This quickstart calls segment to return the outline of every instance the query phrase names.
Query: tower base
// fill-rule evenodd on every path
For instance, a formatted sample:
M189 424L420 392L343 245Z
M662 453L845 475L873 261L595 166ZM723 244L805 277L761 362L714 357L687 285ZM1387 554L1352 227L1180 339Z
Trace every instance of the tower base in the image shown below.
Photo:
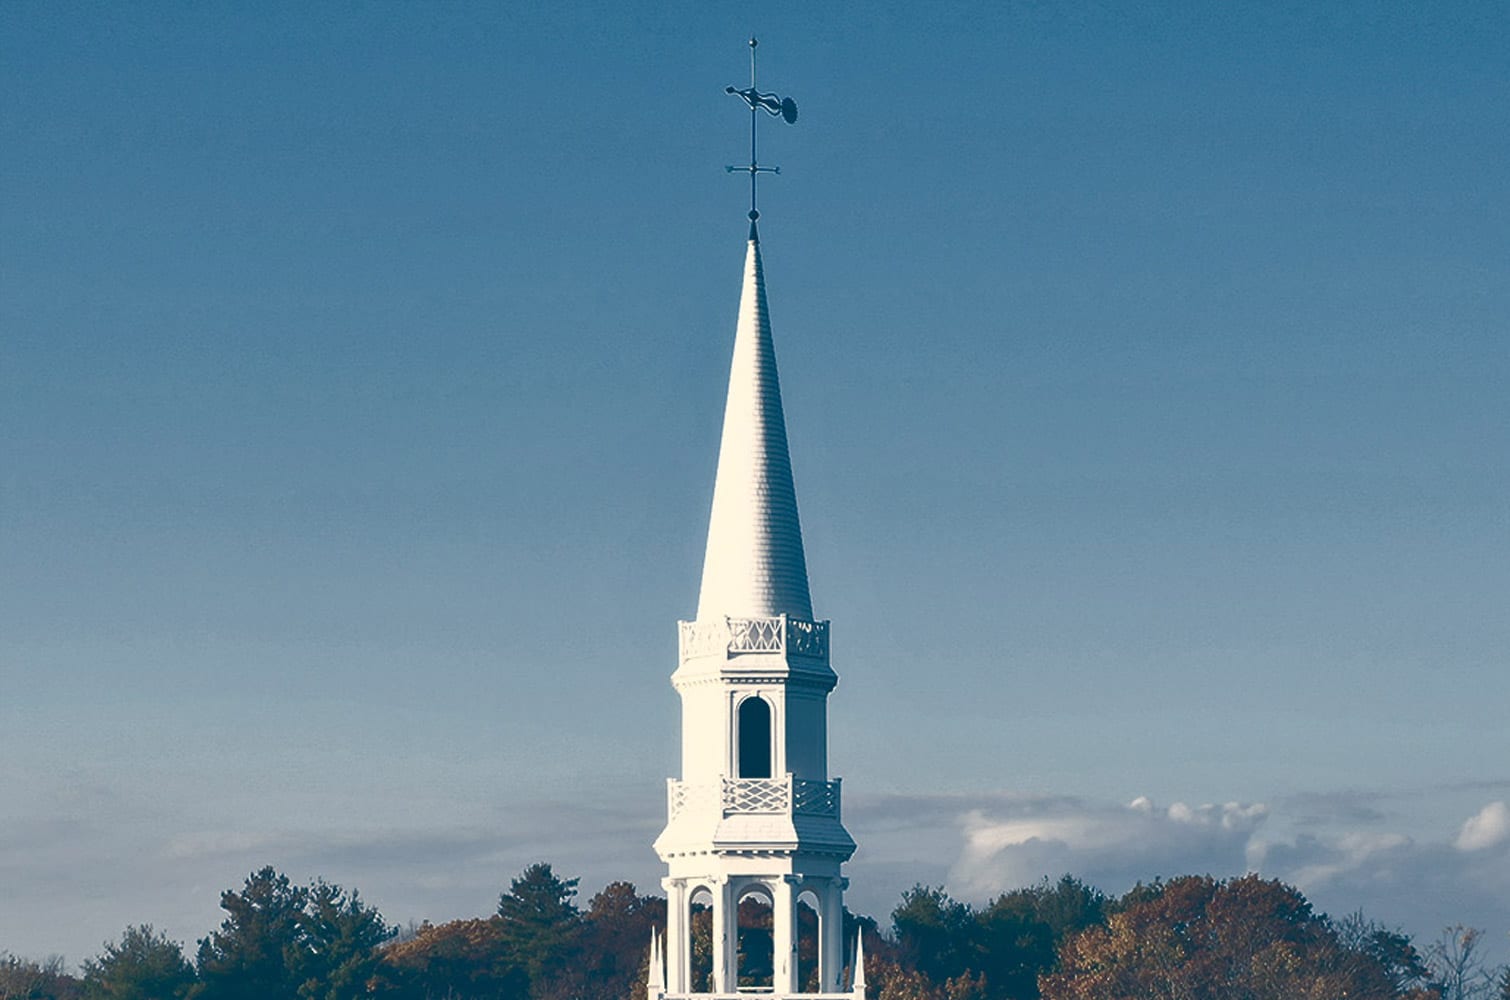
M648 994L649 1000L752 1000L757 997L763 1000L864 1000L866 987L862 984L854 989L848 991L835 993L775 993L763 988L753 988L733 993L684 993L652 992Z
M651 937L647 991L647 1000L751 1000L756 997L765 1000L866 1000L866 981L864 969L863 932L856 933L850 988L816 992L783 991L765 987L754 987L728 991L704 992L671 991L666 988L666 955L663 936L653 931Z

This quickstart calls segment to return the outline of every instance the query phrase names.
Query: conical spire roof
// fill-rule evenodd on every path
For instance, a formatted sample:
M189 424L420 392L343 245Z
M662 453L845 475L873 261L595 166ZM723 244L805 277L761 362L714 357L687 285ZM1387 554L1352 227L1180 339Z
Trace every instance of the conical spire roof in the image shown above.
M758 237L753 222L751 227L697 616L698 620L786 615L811 621L812 609L764 283Z

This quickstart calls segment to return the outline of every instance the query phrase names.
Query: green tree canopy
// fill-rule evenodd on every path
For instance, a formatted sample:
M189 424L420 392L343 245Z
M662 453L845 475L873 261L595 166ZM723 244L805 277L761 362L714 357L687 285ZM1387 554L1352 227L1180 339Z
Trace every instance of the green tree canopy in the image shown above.
M100 956L83 962L85 996L90 1000L184 1000L197 982L194 969L185 957L180 945L149 925L127 926L119 942L107 942Z
M582 924L582 917L573 901L579 879L562 879L555 874L549 864L541 862L530 866L512 881L509 892L502 894L498 904L499 933L506 952L515 964L524 969L530 980L533 995L540 996L552 979L570 966L575 958Z
M228 913L219 930L199 942L197 964L201 982L198 994L206 1000L299 1000L301 950L304 946L303 916L309 893L269 866L249 875L241 892L225 891L221 898L221 908Z
M917 970L937 984L961 975L971 968L975 955L974 914L969 905L955 900L940 887L928 887L918 884L906 892L892 914L893 933L900 950L900 959L903 965Z
M318 880L309 887L297 886L270 866L250 874L241 892L225 891L220 902L227 915L219 930L199 942L198 961L199 984L192 995L198 1000L344 1000L367 995L380 958L376 949L393 935L378 912L362 903L358 893Z
M351 1000L368 995L370 983L380 962L379 946L395 935L377 911L363 904L356 890L348 891L320 880L308 890L303 921L303 945L296 970L300 976L299 995L306 1000Z

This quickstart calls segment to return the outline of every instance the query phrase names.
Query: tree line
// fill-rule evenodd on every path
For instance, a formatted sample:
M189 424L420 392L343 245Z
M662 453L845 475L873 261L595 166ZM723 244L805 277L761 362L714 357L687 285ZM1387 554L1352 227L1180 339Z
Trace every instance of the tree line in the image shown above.
M1140 885L1115 898L1068 876L1005 893L978 907L954 899L939 887L916 886L903 895L885 928L872 918L844 913L847 941L864 934L867 995L873 1000L1222 1000L1333 1000L1510 1000L1510 966L1492 969L1483 961L1481 932L1456 926L1425 946L1356 914L1338 920L1317 912L1296 888L1253 875L1224 880L1194 875ZM31 962L0 951L0 1000L645 1000L650 933L665 926L666 900L617 880L579 907L576 878L564 878L540 862L514 878L491 916L397 929L352 891L319 879L301 886L269 866L249 875L241 889L222 893L223 922L199 942L193 956L151 925L130 926L72 976L58 959ZM770 951L770 911L746 899L740 917L741 968L758 977ZM710 913L698 909L691 924L694 975L704 975L712 941ZM814 916L804 908L799 933L799 971L813 975Z

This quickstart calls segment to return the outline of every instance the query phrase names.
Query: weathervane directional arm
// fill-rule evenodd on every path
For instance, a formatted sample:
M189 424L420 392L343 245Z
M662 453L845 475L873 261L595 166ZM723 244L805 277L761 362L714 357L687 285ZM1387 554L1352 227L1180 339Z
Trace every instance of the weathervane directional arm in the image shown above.
M759 92L756 85L756 60L755 51L758 41L752 36L749 41L751 53L751 78L750 87L742 90L729 85L726 89L727 94L741 97L751 111L751 149L749 165L726 166L726 172L748 172L751 180L751 208L749 214L752 224L759 216L756 204L756 181L760 173L780 173L779 166L763 166L758 163L757 152L757 133L758 111L763 110L773 117L780 117L788 124L795 124L798 114L796 103L789 97L783 98L777 94Z
M772 117L781 117L789 124L795 124L797 116L797 106L791 98L782 98L774 93L759 93L753 87L743 90L730 86L725 89L727 94L741 96L753 111L757 109L766 110Z

